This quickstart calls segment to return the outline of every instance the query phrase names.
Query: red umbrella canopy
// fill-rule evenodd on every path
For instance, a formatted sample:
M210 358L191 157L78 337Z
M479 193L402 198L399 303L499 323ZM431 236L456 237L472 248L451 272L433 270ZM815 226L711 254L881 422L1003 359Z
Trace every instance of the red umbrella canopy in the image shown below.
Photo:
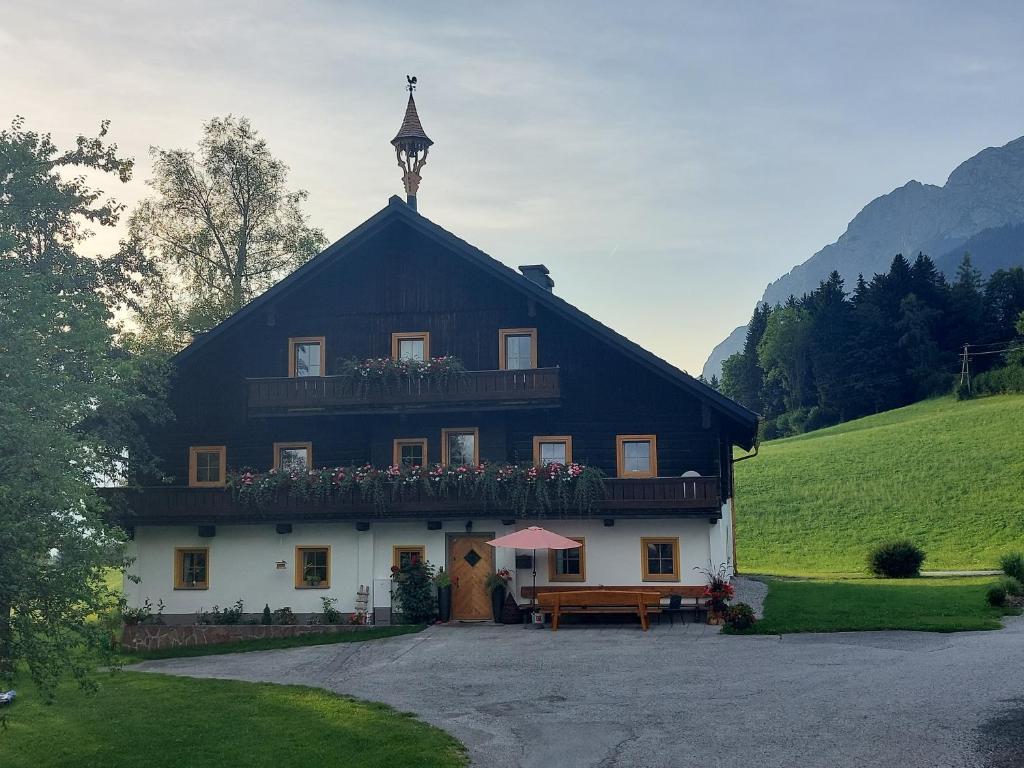
M537 526L532 526L486 542L495 547L523 549L571 549L581 547L579 542L565 537Z

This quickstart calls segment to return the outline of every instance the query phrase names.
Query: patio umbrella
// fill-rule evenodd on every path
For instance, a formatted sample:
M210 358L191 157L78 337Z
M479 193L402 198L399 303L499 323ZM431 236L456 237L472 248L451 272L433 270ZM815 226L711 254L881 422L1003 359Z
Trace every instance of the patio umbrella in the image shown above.
M581 547L579 542L537 526L532 526L486 542L495 547L533 550L533 556L532 563L533 591L531 595L531 612L534 608L536 596L536 549L551 549L560 550L571 549Z

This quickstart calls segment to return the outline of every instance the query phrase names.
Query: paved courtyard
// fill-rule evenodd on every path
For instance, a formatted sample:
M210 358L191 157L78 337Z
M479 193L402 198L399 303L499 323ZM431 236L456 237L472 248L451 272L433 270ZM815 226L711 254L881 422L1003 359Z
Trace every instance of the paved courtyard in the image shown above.
M728 637L700 624L654 626L648 634L632 626L568 627L557 632L489 625L432 627L421 634L365 643L147 662L132 669L194 676L304 684L387 703L447 730L466 743L476 765L490 768L523 767L812 766L987 767L1024 766L1024 618L1015 618L1004 631L942 635L904 632Z

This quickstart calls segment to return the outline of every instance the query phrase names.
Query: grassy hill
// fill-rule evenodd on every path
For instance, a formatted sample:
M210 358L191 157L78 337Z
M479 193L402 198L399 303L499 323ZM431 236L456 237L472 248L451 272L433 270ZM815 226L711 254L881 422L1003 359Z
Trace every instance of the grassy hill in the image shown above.
M1007 395L962 402L947 398L928 401L815 432L762 444L759 457L737 464L737 527L738 563L741 571L799 575L863 572L866 553L874 543L895 538L911 538L927 552L926 569L976 569L996 567L998 555L1010 549L1024 550L1024 395Z

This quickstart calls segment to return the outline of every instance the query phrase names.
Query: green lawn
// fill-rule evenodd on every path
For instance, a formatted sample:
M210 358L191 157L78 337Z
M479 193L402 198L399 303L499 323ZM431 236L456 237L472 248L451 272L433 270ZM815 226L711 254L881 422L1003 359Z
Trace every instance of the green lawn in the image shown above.
M215 645L178 647L151 651L124 652L124 660L128 663L139 660L202 656L255 651L270 650L328 644L369 641L423 631L425 625L396 625L349 632L311 634L289 637L248 640Z
M1024 395L1006 395L961 402L948 398L933 400L792 438L766 442L756 458L736 464L738 566L746 572L803 575L863 573L867 550L882 540L910 538L927 551L926 569L993 569L1001 552L1024 549L1024 457L1020 441L1024 428Z
M56 705L45 706L27 684L20 687L17 702L8 709L9 729L0 733L0 764L6 768L38 768L49 765L64 768L178 768L184 764L212 768L239 766L277 768L284 766L358 766L362 768L392 768L398 766L445 768L467 765L462 746L448 734L380 704L367 703L308 688L228 681L188 679L152 674L122 672L102 677L99 694L88 696L69 683L61 689Z
M995 581L991 578L921 578L900 580L868 579L833 581L771 579L764 609L765 617L752 628L757 634L905 629L942 632L997 629L1001 627L1000 617L1009 611L990 607L985 600L986 587Z

